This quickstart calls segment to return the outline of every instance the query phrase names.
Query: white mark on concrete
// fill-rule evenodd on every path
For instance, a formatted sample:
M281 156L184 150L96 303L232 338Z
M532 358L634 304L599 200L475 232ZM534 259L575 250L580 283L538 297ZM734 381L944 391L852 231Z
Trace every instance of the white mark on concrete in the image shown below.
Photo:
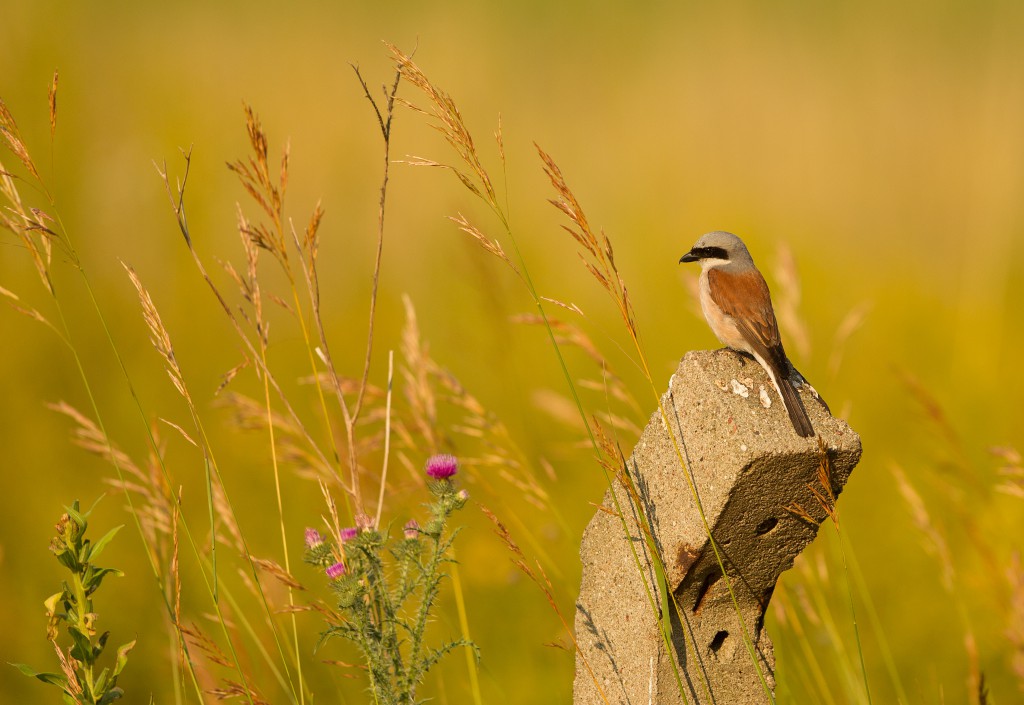
M744 398L747 398L749 395L749 388L734 378L731 382L731 388L732 392L739 395Z
M759 385L759 396L761 404L765 409L770 408L772 404L772 400L764 385Z

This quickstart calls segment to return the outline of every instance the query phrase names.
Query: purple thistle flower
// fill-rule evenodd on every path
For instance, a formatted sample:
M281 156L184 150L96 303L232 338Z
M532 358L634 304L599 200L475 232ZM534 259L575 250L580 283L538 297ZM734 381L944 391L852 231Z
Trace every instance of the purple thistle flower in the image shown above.
M470 495L466 489L461 489L456 496L460 501L464 502L468 501Z
M339 537L342 542L348 541L354 539L358 535L359 531L356 527L349 527L347 528L341 529Z
M404 537L409 540L414 540L418 538L419 534L419 525L416 519L410 519L404 526Z
M436 480L448 479L457 473L458 467L458 461L453 455L447 454L439 454L431 457L426 464L426 474L430 477Z
M332 580L338 579L346 573L346 567L344 563L340 562L333 564L326 569L327 576Z
M359 531L371 531L374 527L374 522L373 518L366 514L356 514L354 521Z
M317 529L310 528L305 529L305 544L308 549L313 549L318 547L323 544L323 537Z

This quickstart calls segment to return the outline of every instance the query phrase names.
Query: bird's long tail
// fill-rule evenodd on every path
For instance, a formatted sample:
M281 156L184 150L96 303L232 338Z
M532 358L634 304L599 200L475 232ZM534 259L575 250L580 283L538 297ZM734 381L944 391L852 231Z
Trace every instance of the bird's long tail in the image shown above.
M796 433L800 436L806 438L815 436L815 432L798 393L789 376L789 366L783 353L779 353L776 366L768 364L762 358L757 361L765 368L782 399Z
M790 380L786 377L779 375L780 379L775 380L779 391L793 426L797 434L802 437L813 437L815 432L797 391Z
M764 368L782 399L782 403L792 422L798 436L807 439L814 437L814 428L798 392L790 376L794 368L786 357L781 345L763 350L764 355L759 355L754 351L754 359Z

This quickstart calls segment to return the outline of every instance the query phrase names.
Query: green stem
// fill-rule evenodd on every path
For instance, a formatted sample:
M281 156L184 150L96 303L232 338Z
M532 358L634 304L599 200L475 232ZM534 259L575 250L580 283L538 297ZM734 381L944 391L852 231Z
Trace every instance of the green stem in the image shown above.
M836 515L835 529L839 542L840 553L842 557L844 573L850 612L854 630L857 649L863 682L868 705L872 705L872 701L871 694L857 619L852 588L849 578L849 572L842 533L839 528L838 515Z
M87 598L82 577L84 572L88 568L87 564L83 564L78 572L74 573L72 583L76 608L76 626L79 632L88 639L89 651L83 654L83 663L79 670L85 681L86 691L93 702L97 701L93 668L92 648L94 644L87 621L86 615L92 612L92 601Z

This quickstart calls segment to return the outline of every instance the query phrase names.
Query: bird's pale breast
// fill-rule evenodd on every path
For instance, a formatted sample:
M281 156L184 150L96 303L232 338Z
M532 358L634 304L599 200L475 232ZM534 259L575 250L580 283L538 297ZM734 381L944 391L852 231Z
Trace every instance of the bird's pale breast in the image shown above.
M707 270L701 272L699 279L699 289L701 308L710 327L720 342L731 348L745 352L752 352L751 348L731 316L727 315L715 301L711 294Z

